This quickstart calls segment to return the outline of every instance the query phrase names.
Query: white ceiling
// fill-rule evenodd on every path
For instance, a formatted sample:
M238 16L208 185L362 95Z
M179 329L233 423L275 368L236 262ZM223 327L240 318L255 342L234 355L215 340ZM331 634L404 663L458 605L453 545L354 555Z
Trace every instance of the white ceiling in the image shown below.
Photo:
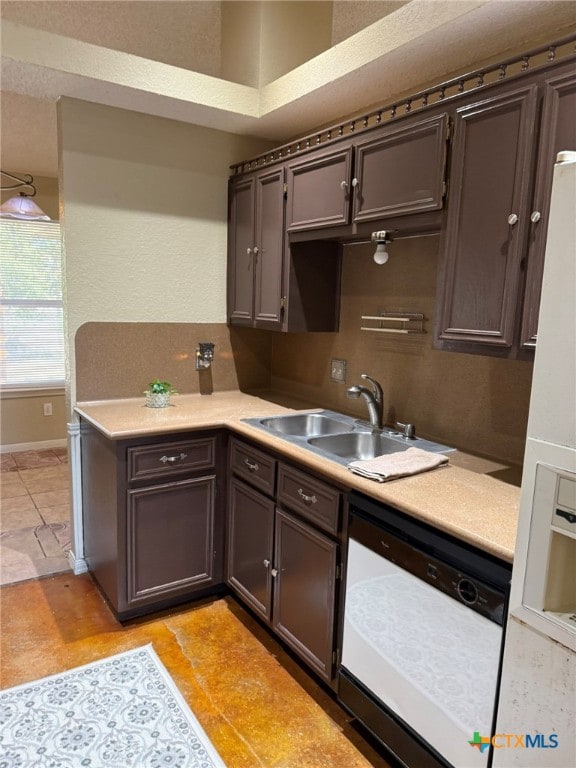
M42 176L57 176L56 99L65 95L222 129L270 138L278 143L376 104L383 104L399 94L411 92L454 74L561 37L576 31L576 4L571 0L415 0L405 3L380 3L387 15L261 89L217 79L218 63L204 45L210 28L214 29L219 3L169 2L162 0L135 3L147 12L114 39L114 7L126 7L127 3L95 1L76 2L71 16L69 2L2 2L1 138L2 166L14 172L30 172ZM203 72L193 71L194 62L183 58L167 63L162 57L162 48L178 53L190 39L174 28L174 18L166 29L159 26L158 5L164 12L169 4L192 14L186 23L196 30L195 54L205 58ZM99 28L95 12L103 6L110 12ZM82 14L90 34L82 33ZM141 55L149 49L154 59ZM69 21L63 17L68 5ZM116 39L117 51L109 46Z

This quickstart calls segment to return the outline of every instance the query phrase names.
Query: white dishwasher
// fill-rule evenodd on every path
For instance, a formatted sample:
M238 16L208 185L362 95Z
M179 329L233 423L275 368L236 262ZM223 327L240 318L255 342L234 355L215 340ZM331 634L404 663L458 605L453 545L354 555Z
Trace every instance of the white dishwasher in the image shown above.
M341 668L339 679L339 700L408 768L451 766L455 768L489 768L492 756L488 738L493 732L503 636L503 623L511 571L511 566L411 517L353 492L350 496L350 519Z

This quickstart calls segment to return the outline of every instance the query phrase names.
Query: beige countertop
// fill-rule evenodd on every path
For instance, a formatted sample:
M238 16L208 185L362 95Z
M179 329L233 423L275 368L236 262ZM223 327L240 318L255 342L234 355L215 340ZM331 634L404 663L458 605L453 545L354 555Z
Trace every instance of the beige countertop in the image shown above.
M169 409L148 409L142 398L85 402L76 404L76 412L109 438L115 440L174 432L225 427L295 461L345 488L356 490L395 507L509 562L513 559L519 506L520 488L498 479L495 475L505 475L509 468L505 464L459 452L449 453L449 466L414 476L381 483L359 477L340 465L246 423L242 419L278 415L293 412L291 408L237 391L229 391L203 395L180 395L173 397Z

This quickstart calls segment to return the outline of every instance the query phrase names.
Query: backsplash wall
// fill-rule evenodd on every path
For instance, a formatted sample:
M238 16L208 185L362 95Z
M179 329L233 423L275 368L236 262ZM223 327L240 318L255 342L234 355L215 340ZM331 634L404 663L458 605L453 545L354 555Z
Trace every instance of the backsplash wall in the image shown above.
M432 343L439 236L430 236L396 241L389 246L390 260L383 266L375 265L372 258L374 247L369 245L349 245L344 248L340 333L312 334L274 334L272 361L272 387L324 407L366 417L366 408L363 400L351 400L346 397L346 387L361 382L360 373L368 373L383 385L386 422L414 422L418 434L476 453L519 464L523 461L533 364L525 361L504 360L483 356L432 350ZM423 312L426 318L424 335L401 335L360 331L361 315L374 315L383 310ZM345 383L330 380L331 358L347 360L347 374Z
M135 397L142 397L148 383L156 378L169 381L182 394L194 393L209 394L213 391L266 389L270 387L271 348L269 336L266 332L232 328L223 323L148 323L88 322L78 329L75 339L77 401L83 401ZM195 371L195 351L199 342L211 342L215 344L215 358L209 370Z

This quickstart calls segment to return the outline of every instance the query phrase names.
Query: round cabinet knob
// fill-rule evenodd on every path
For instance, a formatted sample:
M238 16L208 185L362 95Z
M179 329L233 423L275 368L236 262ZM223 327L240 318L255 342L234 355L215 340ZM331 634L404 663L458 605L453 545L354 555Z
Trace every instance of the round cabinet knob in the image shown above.
M348 186L348 185L347 181L343 180L340 184L342 190L346 190Z
M252 250L249 246L246 250L248 256L251 256L252 254Z
M258 255L259 251L259 249L256 245L253 250L255 255Z
M269 568L270 564L271 564L270 560L266 559L263 560L263 566L264 564L265 568Z
M359 184L359 182L357 178L353 178L352 181L352 186L355 187Z
M516 225L519 219L518 215L514 213L513 213L511 214L510 214L507 220L509 225L512 226Z
M530 217L531 222L534 223L538 223L541 219L541 213L538 211L533 211Z
M278 574L278 570L274 568L272 568L271 571L271 575L274 579Z

